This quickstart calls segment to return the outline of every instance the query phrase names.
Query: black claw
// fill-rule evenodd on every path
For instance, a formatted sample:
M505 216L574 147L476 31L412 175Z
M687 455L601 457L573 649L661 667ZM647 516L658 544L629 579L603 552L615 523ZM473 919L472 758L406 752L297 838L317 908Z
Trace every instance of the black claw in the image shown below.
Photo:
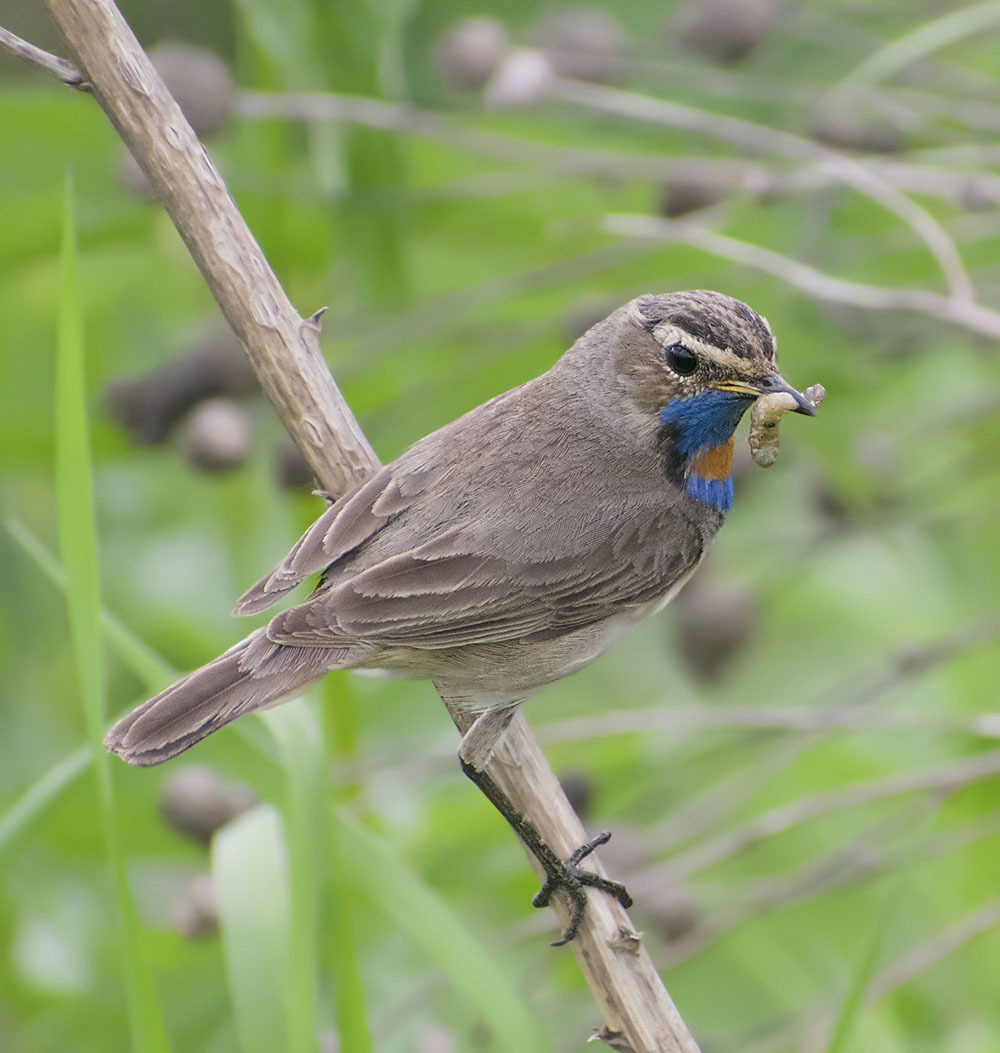
M546 875L544 883L532 901L534 907L541 908L550 904L553 894L560 889L565 891L570 901L571 911L569 923L560 940L553 943L553 947L564 946L576 937L586 909L587 901L585 887L596 888L612 896L625 908L631 907L633 902L624 885L581 868L579 864L597 848L610 840L611 832L603 832L581 846L566 860L561 860L541 838L534 826L521 815L507 796L485 772L477 770L462 760L462 770L477 785L511 825L542 866Z
M585 912L587 901L584 886L594 887L611 895L625 908L632 907L632 898L622 884L582 868L578 865L597 848L610 840L610 832L604 832L581 846L566 861L540 859L546 870L546 881L532 901L534 907L539 908L549 905L554 892L561 888L566 892L571 902L571 914L570 921L560 940L550 944L554 947L564 946L576 937Z
M578 865L582 860L588 856L598 847L607 843L611 839L611 834L608 830L598 835L579 847L570 857L567 861L567 866L574 867Z

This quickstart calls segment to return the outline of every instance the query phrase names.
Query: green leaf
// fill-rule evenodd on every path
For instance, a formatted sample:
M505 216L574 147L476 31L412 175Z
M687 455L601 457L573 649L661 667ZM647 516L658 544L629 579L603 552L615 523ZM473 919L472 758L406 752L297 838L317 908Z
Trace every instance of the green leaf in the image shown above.
M212 841L212 867L228 981L242 1053L275 1053L286 1048L285 987L289 962L289 887L284 836L279 812L270 805L259 805L219 831Z
M100 610L100 623L104 637L127 668L152 692L159 691L177 676L176 670L161 656L138 637L115 615L102 606ZM57 559L28 527L14 516L8 516L3 523L7 531L53 583L62 590L66 590L66 571Z
M284 975L286 986L286 1049L291 1053L313 1053L317 1031L317 999L319 900L325 857L322 840L317 843L315 831L324 825L327 788L325 752L321 727L306 699L298 699L260 714L277 741L286 787L283 815L288 845L288 881L290 897L288 945L288 967ZM342 1028L338 1028L345 1049L358 1049Z
M23 793L0 818L0 861L13 850L19 839L62 795L89 767L92 756L91 747L84 745L59 761L47 772Z
M169 1048L152 979L140 943L137 919L128 886L117 836L109 758L103 747L104 722L100 592L85 377L82 311L79 291L72 183L68 177L66 185L60 265L60 295L57 319L57 360L55 394L56 483L61 553L66 575L66 597L79 686L98 785L98 805L105 850L114 886L123 979L134 1048L145 1053L161 1053ZM50 788L54 794L65 782L57 777Z
M336 810L332 812L339 862L359 894L371 907L386 914L401 930L406 932L448 976L457 992L477 1007L492 1032L496 1048L511 1053L541 1053L551 1048L539 1022L526 1005L523 996L511 982L509 973L495 956L480 945L443 899L430 889L385 842Z

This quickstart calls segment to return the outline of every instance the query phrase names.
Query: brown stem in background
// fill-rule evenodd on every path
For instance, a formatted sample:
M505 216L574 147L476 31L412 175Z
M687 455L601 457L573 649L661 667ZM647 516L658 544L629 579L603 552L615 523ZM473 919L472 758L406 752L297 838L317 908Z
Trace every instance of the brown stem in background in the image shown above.
M87 91L90 87L79 69L65 60L33 45L0 26L0 47L24 61L51 74L68 86Z
M928 315L992 337L1000 337L1000 313L974 302L947 297L923 289L882 287L836 278L798 260L744 241L738 240L686 221L673 221L645 215L610 214L603 219L602 230L628 237L646 237L678 242L767 273L820 299L867 309L911 311Z
M45 0L91 90L159 195L226 317L244 345L264 390L325 488L338 494L371 474L379 462L330 375L318 347L318 316L304 321L292 307L238 211L216 169L111 0ZM579 936L571 945L606 1021L598 1036L616 1047L644 1053L697 1053L697 1046L680 1017L623 909L603 895L593 893ZM520 714L510 727L488 771L555 851L566 856L584 840L582 827ZM562 925L569 915L561 899L555 905Z

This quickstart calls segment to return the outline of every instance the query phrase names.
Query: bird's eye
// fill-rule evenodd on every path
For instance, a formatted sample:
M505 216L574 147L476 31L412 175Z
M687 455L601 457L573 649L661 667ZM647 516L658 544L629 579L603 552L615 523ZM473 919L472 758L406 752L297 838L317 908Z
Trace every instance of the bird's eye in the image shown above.
M695 353L686 346L680 343L676 343L666 347L666 363L677 375L688 376L694 373L699 365Z

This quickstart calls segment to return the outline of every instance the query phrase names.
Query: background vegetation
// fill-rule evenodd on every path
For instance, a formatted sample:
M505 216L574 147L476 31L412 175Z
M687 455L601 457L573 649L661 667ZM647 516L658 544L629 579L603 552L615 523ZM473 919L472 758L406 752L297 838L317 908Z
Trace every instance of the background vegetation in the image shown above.
M782 455L773 471L741 467L731 519L687 596L585 672L542 693L526 712L594 828L616 831L603 858L636 896L635 918L677 1004L706 1051L864 1050L993 1053L1000 1045L1000 793L997 708L998 468L997 252L1000 240L998 4L711 4L707 30L670 5L608 4L588 48L534 4L509 0L496 10L516 42L561 41L563 60L604 50L603 68L573 69L632 92L755 123L738 146L715 116L700 134L541 95L519 109L487 105L433 55L439 34L476 8L444 0L333 5L305 0L154 4L135 0L121 6L147 46L167 36L208 45L225 58L240 89L210 149L292 299L305 314L328 303L323 342L334 373L382 459L493 394L543 371L590 322L641 291L713 287L747 300L772 321L787 378L830 391L818 420L786 420ZM278 486L282 432L261 398L240 402L253 436L245 461L228 473L198 471L184 424L160 444L133 441L113 385L182 358L218 321L206 289L163 213L124 184L122 148L97 106L5 58L0 106L0 464L0 663L0 1049L333 1050L403 1051L578 1049L599 1018L569 953L548 950L554 919L529 910L534 881L506 826L457 771L454 730L429 686L334 676L310 697L225 731L164 770L91 763L88 747L104 722L235 641L246 628L227 618L233 599L280 557L320 508L308 485ZM406 131L260 117L258 92L329 91L416 103L447 118L442 128L410 113ZM873 310L834 302L747 263L785 263L705 239L708 230L859 284L935 291L930 311ZM981 314L960 306L962 269L950 264L951 288L914 226L834 175L817 135L932 215L970 272ZM9 29L59 50L36 4L8 3ZM176 827L244 813L204 845L178 835L160 816L166 792ZM531 87L523 67L487 90L499 100ZM731 44L747 10L761 15L758 43ZM666 214L686 226L662 228L607 217ZM96 533L88 513L86 416L89 420ZM100 630L105 641L103 669L85 643Z

